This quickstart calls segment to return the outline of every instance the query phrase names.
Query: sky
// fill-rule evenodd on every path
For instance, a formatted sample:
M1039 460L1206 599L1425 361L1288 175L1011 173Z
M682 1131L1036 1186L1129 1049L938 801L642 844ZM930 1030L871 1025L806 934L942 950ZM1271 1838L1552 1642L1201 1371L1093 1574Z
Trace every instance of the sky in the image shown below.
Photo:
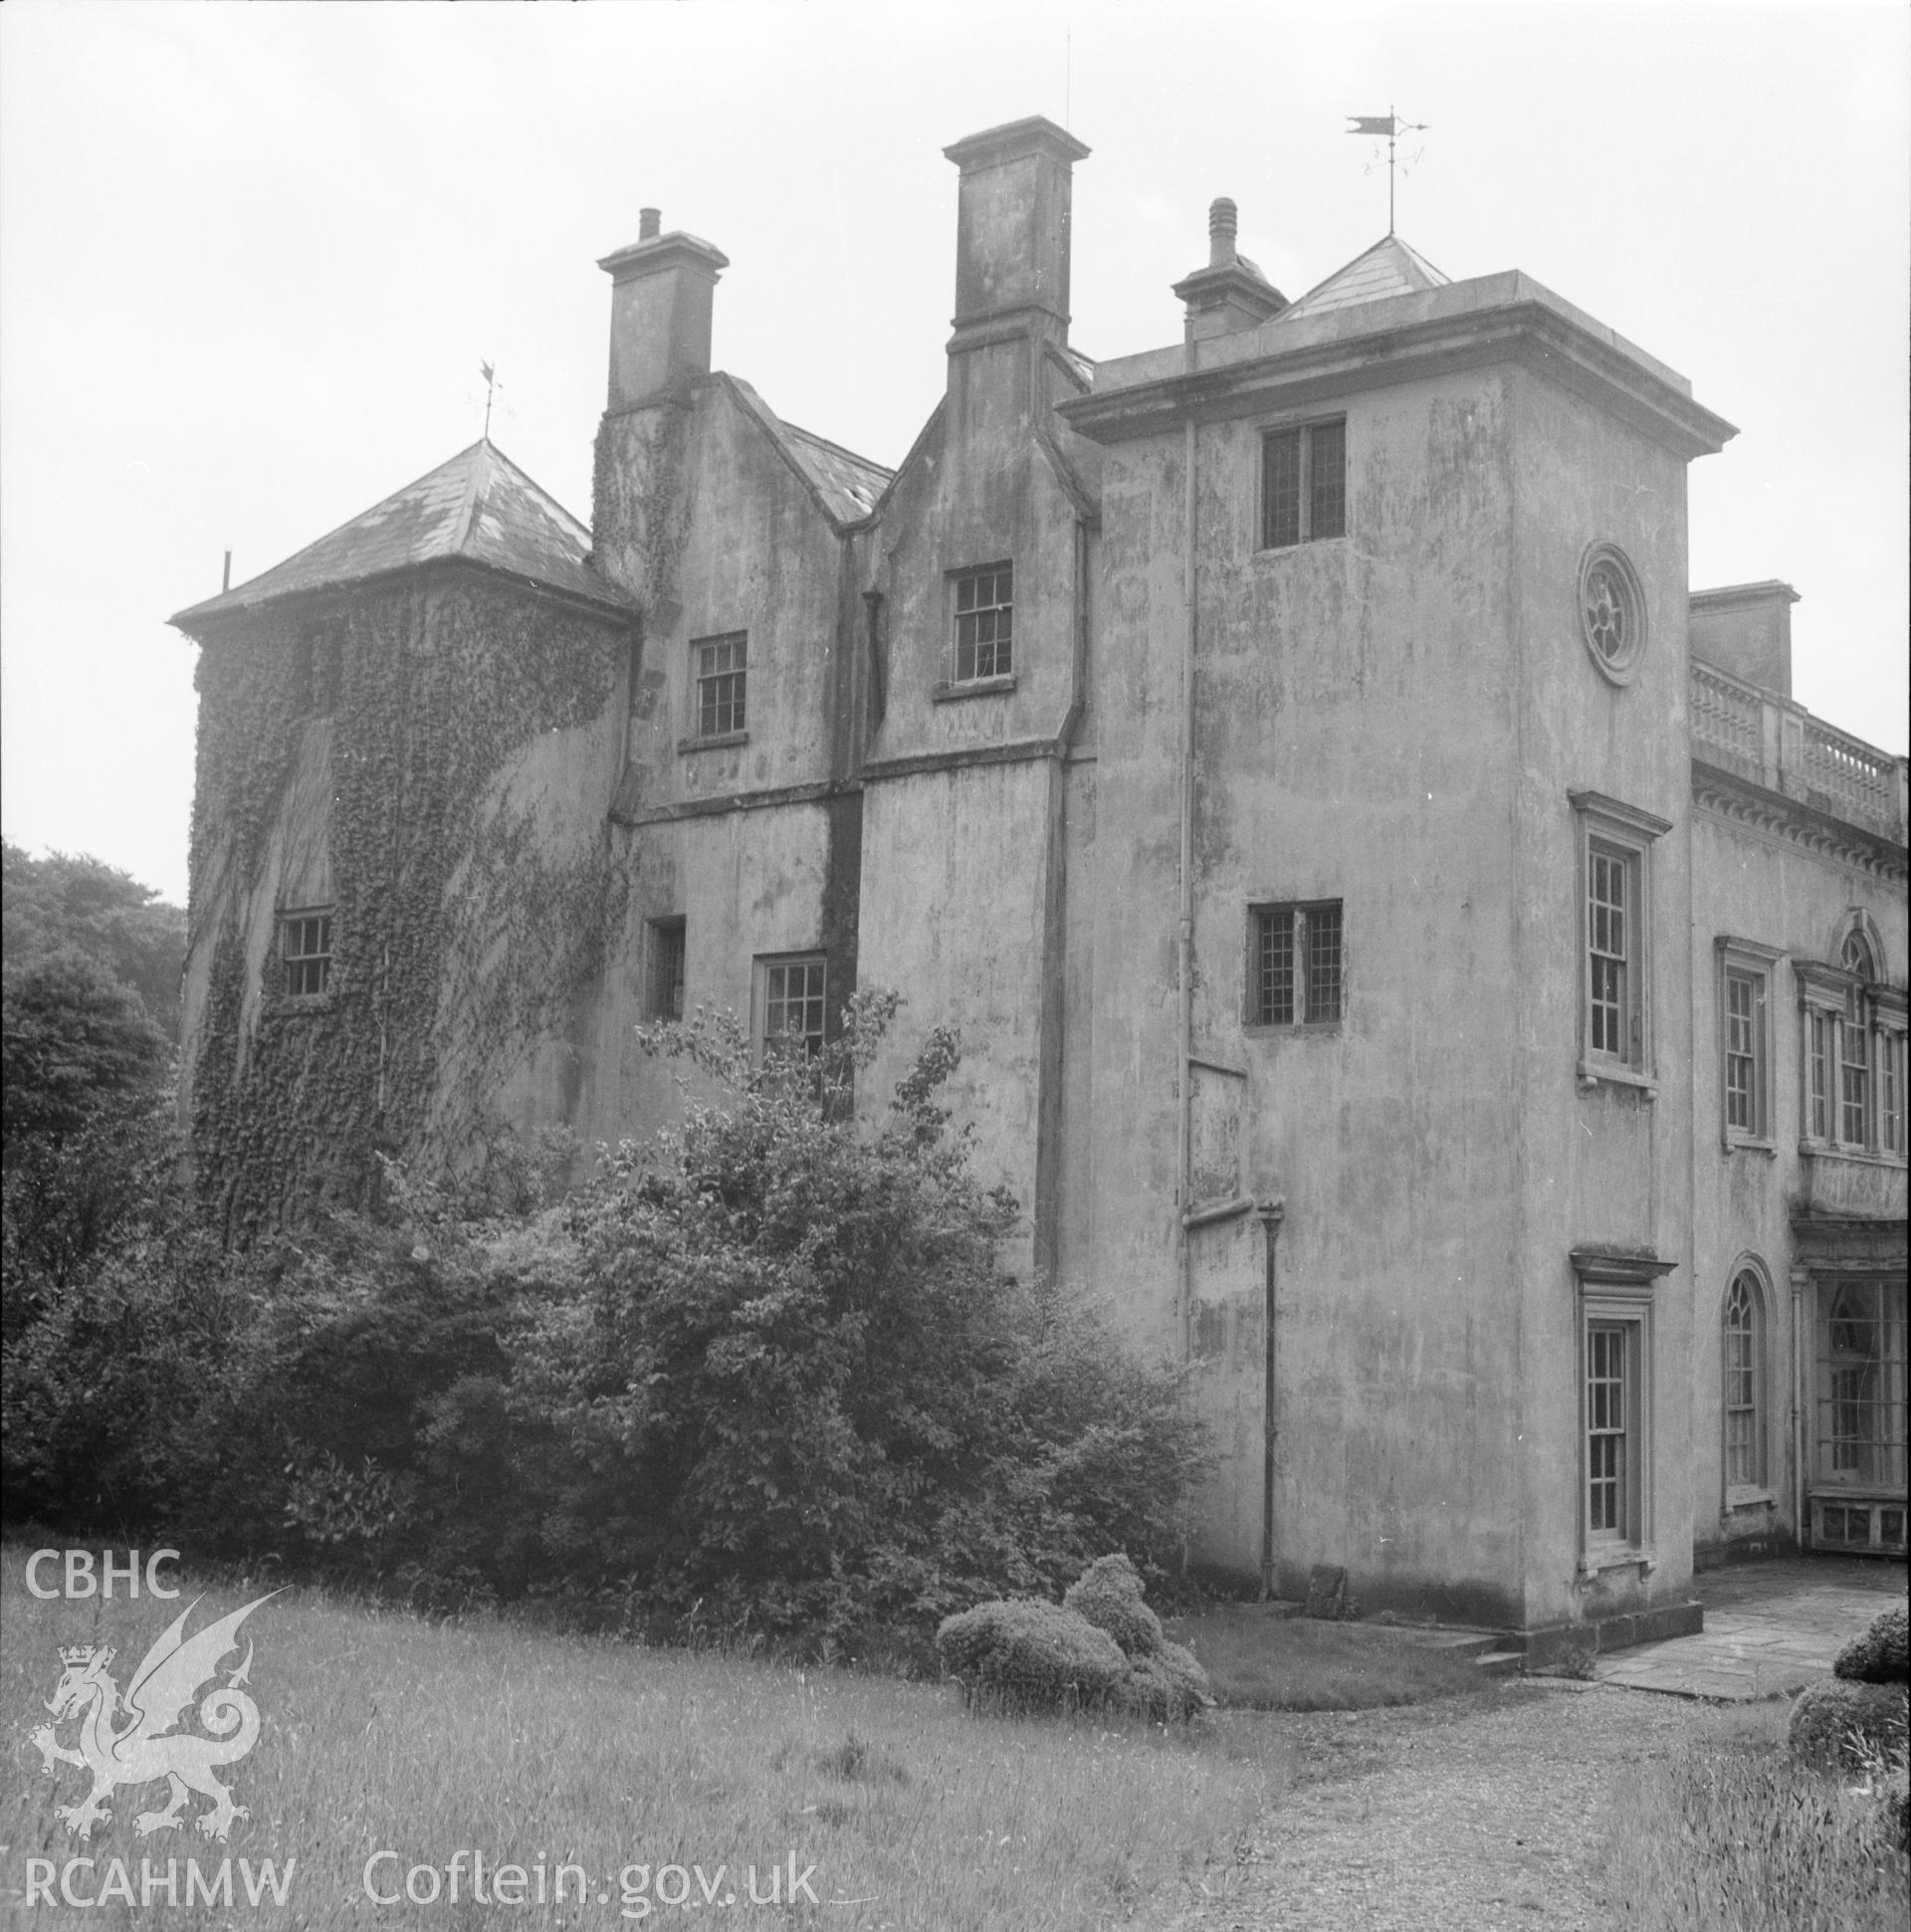
M241 583L467 447L483 428L482 360L498 369L493 441L573 512L589 515L591 444L604 397L610 284L594 263L634 239L646 204L731 257L717 294L714 356L790 421L896 466L944 388L957 177L941 148L999 121L1047 113L1094 150L1075 170L1071 341L1100 358L1179 340L1171 283L1206 260L1206 205L1224 193L1240 204L1240 248L1294 298L1385 233L1387 183L1380 144L1346 134L1347 116L1388 112L1425 126L1402 142L1398 232L1454 280L1520 268L1679 370L1742 434L1690 472L1692 586L1781 578L1794 584L1795 696L1830 722L1898 753L1907 746L1907 281L1911 276L1911 14L1902 5L1308 6L967 0L961 5L223 6L12 0L0 13L0 824L30 850L88 851L184 901L198 653L165 619L219 589L225 550Z

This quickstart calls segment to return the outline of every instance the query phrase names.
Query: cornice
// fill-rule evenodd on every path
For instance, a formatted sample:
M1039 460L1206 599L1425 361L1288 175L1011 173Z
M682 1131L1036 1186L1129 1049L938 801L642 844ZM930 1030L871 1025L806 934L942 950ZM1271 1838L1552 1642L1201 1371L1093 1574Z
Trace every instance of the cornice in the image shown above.
M1694 757L1691 764L1693 800L1698 807L1742 830L1747 830L1902 885L1911 874L1911 853L1900 843Z
M1213 421L1307 405L1346 394L1485 364L1516 362L1599 403L1685 459L1715 452L1737 431L1644 363L1532 294L1480 307L1457 284L1413 300L1456 303L1455 313L1422 316L1364 333L1284 346L1276 335L1262 355L1232 354L1229 359L1104 389L1057 406L1072 428L1096 441L1115 443L1162 433L1187 420Z

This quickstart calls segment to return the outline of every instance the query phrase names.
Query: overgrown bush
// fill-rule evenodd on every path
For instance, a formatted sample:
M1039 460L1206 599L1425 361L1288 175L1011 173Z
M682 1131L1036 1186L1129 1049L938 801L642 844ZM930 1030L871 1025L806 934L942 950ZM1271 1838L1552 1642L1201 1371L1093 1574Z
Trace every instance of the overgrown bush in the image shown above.
M943 1620L937 1635L938 1649L950 1674L962 1684L966 1698L1012 1709L1061 1709L1097 1705L1107 1700L1129 1673L1129 1661L1115 1641L1078 1612L1043 1601L988 1602Z
M980 1187L936 1099L956 1060L953 1038L935 1032L882 1121L859 1126L848 1089L896 1002L865 997L823 1060L753 1062L747 1043L728 1021L657 1030L645 1043L684 1062L695 1090L681 1130L607 1156L597 1177L552 1205L548 1188L562 1162L518 1163L507 1211L473 1218L473 1205L390 1171L378 1217L335 1216L231 1258L210 1245L160 1181L153 1210L72 1271L9 1309L6 1386L9 1506L76 1532L164 1533L198 1554L264 1555L440 1606L545 1596L588 1617L656 1624L695 1615L729 1629L809 1633L840 1646L875 1625L923 1625L991 1596L1056 1593L1100 1551L1125 1547L1156 1569L1175 1548L1201 1445L1173 1371L1141 1363L1072 1295L1004 1275L995 1256L1015 1204Z
M1825 1769L1841 1766L1859 1770L1872 1759L1901 1763L1907 1752L1907 1719L1911 1712L1911 1695L1903 1684L1871 1684L1827 1676L1808 1683L1794 1702L1788 1723L1787 1742L1792 1755L1803 1763Z
M966 1697L1015 1708L1069 1708L1102 1703L1155 1722L1185 1721L1214 1702L1205 1672L1190 1651L1166 1639L1159 1620L1144 1601L1141 1577L1125 1554L1098 1558L1067 1591L1061 1608L1041 1601L993 1602L943 1621L936 1642L946 1670L962 1683ZM1108 1676L1110 1645L1118 1664Z
M1075 1610L1113 1637L1129 1658L1152 1656L1161 1650L1166 1640L1160 1620L1144 1600L1144 1586L1132 1563L1123 1553L1097 1559L1064 1594L1064 1607Z
M1206 1672L1188 1649L1165 1639L1158 1651L1131 1658L1126 1676L1116 1687L1113 1700L1117 1706L1154 1723L1186 1722L1215 1702Z
M1907 1628L1907 1608L1900 1603L1880 1613L1866 1631L1842 1646L1833 1663L1833 1674L1840 1679L1878 1684L1911 1682L1911 1635Z

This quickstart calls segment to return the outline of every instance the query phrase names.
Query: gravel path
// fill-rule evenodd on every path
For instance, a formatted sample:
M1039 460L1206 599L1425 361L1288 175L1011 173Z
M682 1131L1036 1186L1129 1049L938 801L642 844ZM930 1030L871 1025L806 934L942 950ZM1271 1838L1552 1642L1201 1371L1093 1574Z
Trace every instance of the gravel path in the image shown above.
M1705 1705L1610 1687L1534 1681L1513 1683L1493 1697L1285 1721L1303 1752L1301 1782L1267 1812L1247 1860L1224 1896L1201 1899L1159 1932L1400 1932L1604 1931L1596 1877L1605 1851L1601 1824L1610 1785L1631 1766L1662 1753L1705 1721Z

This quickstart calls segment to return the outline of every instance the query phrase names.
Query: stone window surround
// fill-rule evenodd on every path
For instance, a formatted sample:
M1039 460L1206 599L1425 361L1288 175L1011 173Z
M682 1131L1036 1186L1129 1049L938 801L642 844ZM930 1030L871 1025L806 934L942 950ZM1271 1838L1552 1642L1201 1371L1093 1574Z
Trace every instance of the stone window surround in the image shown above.
M1671 828L1671 821L1598 792L1577 788L1568 794L1575 816L1579 910L1578 941L1578 1077L1583 1091L1604 1082L1637 1089L1648 1102L1658 1097L1653 1029L1653 844ZM1626 868L1628 921L1624 956L1627 983L1622 1014L1628 1045L1623 1055L1592 1050L1592 942L1590 903L1594 848L1620 856Z
M1822 962L1793 959L1800 1016L1801 1101L1800 1152L1829 1154L1902 1166L1906 1151L1885 1148L1883 1100L1887 1056L1896 1088L1902 1137L1905 1100L1907 1001L1906 992ZM1865 1037L1868 1063L1861 1141L1847 1139L1844 1130L1844 1031L1859 1028ZM1826 1076L1824 1133L1815 1132L1813 1115L1812 1019L1825 1022Z
M1732 934L1715 938L1717 1035L1716 1039L1721 1137L1724 1152L1751 1151L1776 1156L1777 1144L1774 1117L1774 1016L1773 983L1777 967L1787 958L1783 951ZM1736 1127L1730 1121L1728 1056L1730 1047L1729 981L1736 974L1754 981L1752 1125Z
M1582 1589L1607 1570L1636 1566L1642 1578L1659 1565L1655 1544L1654 1426L1656 1282L1676 1266L1645 1251L1589 1245L1571 1251L1577 1283L1576 1357L1578 1449L1577 1576ZM1626 1373L1631 1417L1628 1435L1632 1461L1630 1491L1632 1519L1624 1536L1610 1538L1592 1533L1590 1524L1588 1377L1592 1329L1611 1327L1628 1330Z
M1726 1285L1720 1306L1721 1382L1721 1489L1724 1511L1777 1505L1777 1491L1771 1485L1771 1397L1773 1386L1770 1359L1772 1312L1776 1304L1771 1274L1760 1257L1746 1250L1735 1259L1726 1275ZM1726 1383L1732 1368L1727 1328L1735 1292L1742 1281L1749 1283L1755 1436L1753 1465L1754 1481L1736 1485L1731 1479L1728 1412L1729 1393Z

